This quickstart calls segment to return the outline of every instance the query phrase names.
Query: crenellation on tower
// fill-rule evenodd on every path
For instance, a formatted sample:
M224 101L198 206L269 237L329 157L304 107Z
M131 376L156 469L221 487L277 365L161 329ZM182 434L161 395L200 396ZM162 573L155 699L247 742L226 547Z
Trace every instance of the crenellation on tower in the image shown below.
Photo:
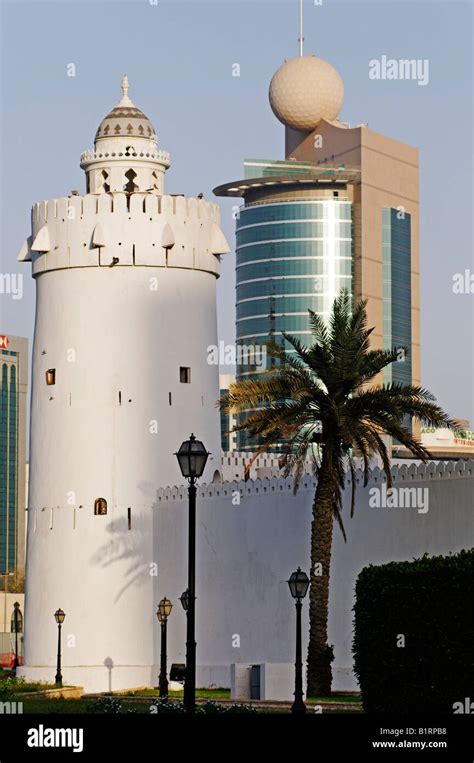
M217 204L200 199L139 193L129 195L119 192L98 195L90 194L49 200L35 204L32 209L32 236L25 241L18 258L22 262L29 261L33 262L33 276L51 270L76 267L110 266L113 257L119 257L116 266L150 266L200 269L218 276L220 269L219 256L230 250L219 227L220 211ZM173 244L162 236L166 228L171 231ZM96 236L100 224L100 237Z

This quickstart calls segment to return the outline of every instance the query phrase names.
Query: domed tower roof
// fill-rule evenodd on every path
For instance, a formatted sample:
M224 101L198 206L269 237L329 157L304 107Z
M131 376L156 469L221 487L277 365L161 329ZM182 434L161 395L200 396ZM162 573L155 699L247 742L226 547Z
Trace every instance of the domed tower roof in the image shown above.
M121 100L101 122L96 133L95 139L95 143L101 140L109 139L112 137L138 138L147 139L154 142L156 141L156 135L155 130L151 122L145 114L135 106L128 96L129 82L126 74L122 80L122 89L123 95Z
M158 147L156 134L153 125L143 112L135 106L128 96L128 78L125 74L122 80L122 99L101 122L95 137L94 149L84 151L81 156L80 165L86 174L87 193L125 192L130 194L136 192L164 194L164 173L170 165L170 156L167 152Z
M334 121L337 117L341 108L344 96L344 86L338 71L327 62L320 58L311 55L298 57L285 62L277 71L270 82L269 97L271 107L276 117L286 126L296 130L309 132L315 129L321 120Z

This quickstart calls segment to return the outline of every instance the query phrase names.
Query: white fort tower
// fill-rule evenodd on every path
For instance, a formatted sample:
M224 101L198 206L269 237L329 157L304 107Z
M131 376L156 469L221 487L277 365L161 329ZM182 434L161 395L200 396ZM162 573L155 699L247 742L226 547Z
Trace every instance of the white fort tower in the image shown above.
M122 101L101 121L93 149L82 154L81 165L86 174L87 194L39 202L32 209L32 233L23 246L18 260L30 261L38 290L32 368L30 471L28 518L25 665L19 672L30 679L54 680L57 626L53 615L59 607L66 613L62 636L62 670L64 682L95 690L156 684L153 638L156 622L153 586L160 577L160 560L153 557L153 515L157 488L182 481L174 452L193 431L211 453L203 480L209 482L220 465L218 366L207 364L207 346L217 344L216 287L221 255L230 250L219 226L219 206L196 198L163 195L164 175L170 164L169 154L158 148L153 124L128 98L128 79L124 76Z

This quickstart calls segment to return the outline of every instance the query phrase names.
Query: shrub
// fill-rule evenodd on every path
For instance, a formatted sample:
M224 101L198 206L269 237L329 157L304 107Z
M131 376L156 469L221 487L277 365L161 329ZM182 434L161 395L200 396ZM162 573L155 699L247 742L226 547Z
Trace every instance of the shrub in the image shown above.
M359 680L364 709L370 712L440 712L453 713L453 704L473 696L474 684L473 636L474 630L474 549L447 556L423 557L410 562L397 562L364 568L359 575L356 584L353 652L355 660L355 672Z
M151 703L150 708L150 712L157 714L185 714L185 708L183 702L174 702L176 701L169 702L167 698L157 698Z
M250 705L239 704L235 703L230 705L211 701L207 701L196 705L195 712L196 715L253 714L257 711ZM186 711L183 703L174 701L170 702L165 698L158 698L150 705L150 712L157 714L184 714Z
M10 678L6 678L0 682L0 702L7 702L13 700L15 695L15 683L14 679Z
M95 702L93 706L93 710L98 713L113 714L118 714L123 712L121 700L113 697L99 697Z

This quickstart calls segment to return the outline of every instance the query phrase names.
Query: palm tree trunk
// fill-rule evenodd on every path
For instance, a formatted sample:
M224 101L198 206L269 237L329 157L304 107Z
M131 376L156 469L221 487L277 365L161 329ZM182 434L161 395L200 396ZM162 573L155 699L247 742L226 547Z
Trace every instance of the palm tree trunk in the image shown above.
M334 479L329 466L327 457L324 452L313 504L313 515L311 533L311 577L309 604L310 628L307 669L307 696L328 696L331 692L332 672L331 668L332 652L327 643L329 583L333 525Z

